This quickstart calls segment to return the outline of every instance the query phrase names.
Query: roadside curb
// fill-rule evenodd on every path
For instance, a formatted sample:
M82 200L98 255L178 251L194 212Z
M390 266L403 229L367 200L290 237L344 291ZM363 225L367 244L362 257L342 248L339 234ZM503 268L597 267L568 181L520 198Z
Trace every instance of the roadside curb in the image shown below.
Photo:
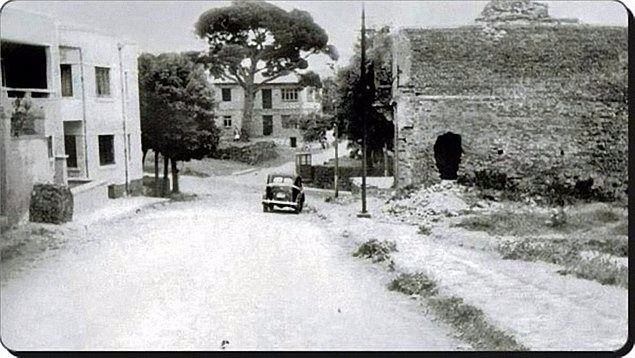
M260 168L252 168L248 169L231 173L232 176L238 176L250 173L258 170Z

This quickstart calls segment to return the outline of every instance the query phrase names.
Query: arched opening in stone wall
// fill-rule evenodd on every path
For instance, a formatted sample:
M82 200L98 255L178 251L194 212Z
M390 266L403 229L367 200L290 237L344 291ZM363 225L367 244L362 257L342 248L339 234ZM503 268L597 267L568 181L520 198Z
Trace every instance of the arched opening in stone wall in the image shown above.
M456 180L458 177L458 170L461 158L463 152L461 142L461 136L452 132L448 132L439 136L438 136L433 148L436 165L439 171L441 179L446 180Z

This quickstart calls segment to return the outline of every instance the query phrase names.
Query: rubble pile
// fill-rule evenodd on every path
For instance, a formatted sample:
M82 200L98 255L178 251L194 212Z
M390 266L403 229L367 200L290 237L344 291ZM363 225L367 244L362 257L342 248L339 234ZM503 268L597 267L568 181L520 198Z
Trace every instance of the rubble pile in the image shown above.
M449 216L458 216L460 212L469 209L469 206L464 199L467 188L458 184L454 181L445 180L440 183L427 187L423 187L407 194L401 198L389 200L382 209L383 212L389 214L397 216L401 221L412 223L421 223L421 221L435 221L440 215Z

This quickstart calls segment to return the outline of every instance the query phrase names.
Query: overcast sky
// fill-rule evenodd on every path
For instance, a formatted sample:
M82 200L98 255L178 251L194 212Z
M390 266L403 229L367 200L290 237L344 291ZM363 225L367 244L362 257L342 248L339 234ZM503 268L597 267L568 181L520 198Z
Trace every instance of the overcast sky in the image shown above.
M137 43L141 51L156 53L205 49L205 43L194 35L193 26L201 13L210 8L230 5L228 1L150 1L146 0L128 1L45 1L13 0L5 6L47 14L62 21L89 25L126 38ZM471 24L488 1L365 1L368 27L387 25L394 27L445 27ZM286 10L296 8L310 12L316 22L326 30L332 44L338 48L341 57L337 65L345 65L353 51L353 44L359 34L361 1L271 1ZM627 13L620 3L613 1L541 1L548 4L551 16L558 17L578 18L581 22L591 24L627 26ZM323 76L329 74L326 56L310 60L311 67Z

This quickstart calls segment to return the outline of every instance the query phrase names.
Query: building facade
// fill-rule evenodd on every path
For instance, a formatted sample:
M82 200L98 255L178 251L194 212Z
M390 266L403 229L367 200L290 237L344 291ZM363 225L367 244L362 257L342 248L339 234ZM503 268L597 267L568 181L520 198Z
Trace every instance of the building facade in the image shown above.
M450 132L460 135L463 152L458 174L470 175L480 170L494 170L517 180L543 185L555 175L584 179L590 177L597 185L625 189L627 180L627 98L628 31L627 27L583 25L572 19L554 19L549 16L546 6L527 1L491 1L475 24L451 28L419 29L402 29L393 38L393 73L397 74L393 87L395 130L395 179L397 186L438 181L440 176L435 164L434 144L441 135Z
M2 213L12 223L27 220L31 190L34 183L54 183L71 186L73 192L76 210L89 209L88 200L97 204L105 198L141 192L142 176L136 46L92 29L64 24L42 15L4 8L1 14L2 76L1 105L3 145L0 149L0 173Z
M253 116L249 137L254 138L269 138L278 144L294 147L300 146L302 142L302 133L299 127L299 120L302 116L312 114L321 114L320 90L314 87L300 87L296 79L289 75L269 83L255 94ZM227 139L233 138L237 129L242 128L244 97L244 89L236 83L215 82L217 107L216 114L216 126L221 129L222 136Z

